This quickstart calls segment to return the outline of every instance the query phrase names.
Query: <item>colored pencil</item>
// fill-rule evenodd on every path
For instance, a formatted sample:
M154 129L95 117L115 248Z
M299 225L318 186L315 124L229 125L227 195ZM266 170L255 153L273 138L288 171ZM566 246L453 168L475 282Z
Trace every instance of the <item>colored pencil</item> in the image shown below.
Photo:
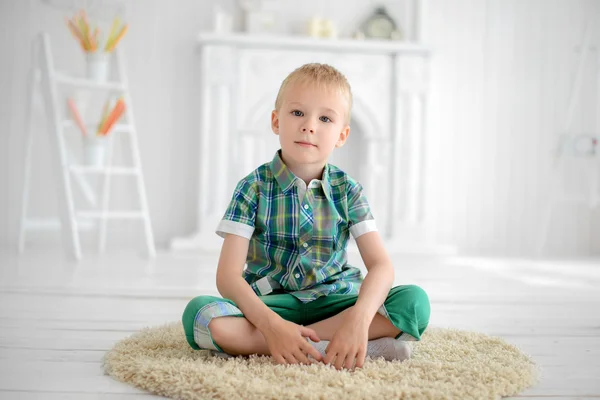
M77 124L84 135L84 136L87 135L87 131L80 115L73 100L69 98L67 101L69 107L72 113L76 123Z
M79 31L75 25L71 20L66 19L66 23L73 36L75 37L84 51L87 51L86 46L84 41Z
M98 27L94 27L93 31L86 13L85 10L81 10L70 19L65 19L68 28L79 43L85 52L96 52L100 47L100 31ZM109 34L104 45L104 52L112 52L128 30L128 24L123 25L119 28L121 22L119 17L114 18Z
M111 26L111 27L104 50L107 51L110 44L114 38L114 35L116 35L118 26L120 22L120 21L119 17L115 17Z
M101 134L106 135L112 127L115 122L119 119L123 112L125 108L125 104L123 98L119 98L115 106L109 116L108 116L101 129Z
M113 51L116 46L118 43L126 33L128 29L128 24L125 24L122 28L118 35L110 44L107 51Z
M96 134L99 135L101 131L101 129L107 118L109 114L109 111L110 99L107 99L103 108L101 119L97 127L97 131Z

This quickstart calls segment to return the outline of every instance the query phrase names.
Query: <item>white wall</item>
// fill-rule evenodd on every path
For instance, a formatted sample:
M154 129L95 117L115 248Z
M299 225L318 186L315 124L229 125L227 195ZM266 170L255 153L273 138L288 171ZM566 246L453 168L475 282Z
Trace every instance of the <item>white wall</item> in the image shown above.
M574 48L581 39L584 17L592 15L600 26L600 1L538 0L428 0L425 18L426 40L435 50L431 73L431 99L428 144L428 221L438 241L456 244L467 253L530 254L535 245L549 176L550 146L564 122L567 99L578 55ZM189 233L194 228L197 172L196 150L198 143L194 85L196 74L194 38L198 31L211 29L210 1L126 1L126 18L132 27L122 44L126 52L129 77L154 230L158 245L164 245L169 239ZM26 73L30 60L29 43L39 30L49 31L62 64L81 67L81 55L63 24L64 13L38 1L1 0L0 5L0 164L0 245L15 246L22 185L24 145L22 129L26 99ZM550 240L553 254L587 254L600 252L600 214L591 214L581 207L569 206L560 208ZM283 1L278 20L282 30L298 32L313 11L336 16L342 34L349 34L376 3L331 1L325 10L316 0L297 8L297 1ZM575 120L578 130L594 130L597 78L594 74L598 50L589 58L581 101ZM47 168L35 175L34 207L39 215L49 215L56 209L50 172ZM124 237L139 231L134 223L112 223L112 245L132 241ZM402 20L404 7L400 1L384 1L392 15ZM49 165L43 142L34 150L39 163ZM127 185L118 185L114 190L126 193ZM51 240L49 235L41 235L35 241ZM599 32L592 38L598 49ZM122 193L116 201L126 202Z
M578 55L574 48L581 40L585 16L597 27L592 39L597 49L590 53L583 82L584 89L574 121L575 130L587 132L596 129L594 116L599 115L595 96L600 88L592 67L598 68L598 48L600 33L600 1L514 0L490 1L432 1L429 12L430 41L436 52L432 75L432 97L430 131L430 184L429 209L438 213L433 221L440 238L454 239L465 251L503 253L514 255L531 253L536 244L550 177L550 153L557 134L564 126L568 94L572 84ZM586 254L600 251L600 220L598 210L593 214L578 206L565 206L558 209L549 243L551 254Z

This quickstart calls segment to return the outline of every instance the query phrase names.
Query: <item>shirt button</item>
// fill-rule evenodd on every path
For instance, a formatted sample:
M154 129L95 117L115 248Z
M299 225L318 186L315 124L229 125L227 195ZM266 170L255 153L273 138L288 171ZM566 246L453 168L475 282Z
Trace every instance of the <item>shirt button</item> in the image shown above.
M303 245L304 248L307 248L308 246L307 242L306 244L305 242Z
M296 278L300 278L300 274L298 273L296 273L295 276Z
M308 209L309 207L306 203L304 206L304 209Z

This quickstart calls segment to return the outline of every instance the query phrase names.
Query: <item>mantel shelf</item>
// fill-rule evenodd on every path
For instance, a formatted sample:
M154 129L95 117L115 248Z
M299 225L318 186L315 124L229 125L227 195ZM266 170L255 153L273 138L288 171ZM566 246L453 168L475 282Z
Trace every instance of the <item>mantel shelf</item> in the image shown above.
M303 36L295 36L255 35L236 33L225 34L206 32L198 34L198 41L200 45L226 46L241 48L254 48L288 50L306 50L330 52L351 52L367 54L385 54L389 55L402 54L416 55L426 57L430 56L431 50L426 46L413 42L375 40L367 39L363 40L343 39L322 39Z

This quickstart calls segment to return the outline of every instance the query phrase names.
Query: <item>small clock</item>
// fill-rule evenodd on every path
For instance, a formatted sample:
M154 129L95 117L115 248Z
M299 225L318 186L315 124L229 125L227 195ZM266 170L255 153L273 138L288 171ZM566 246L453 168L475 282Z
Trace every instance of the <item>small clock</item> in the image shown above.
M366 37L376 39L391 39L397 31L397 27L395 21L389 16L384 7L378 7L375 11L365 22L362 29Z

